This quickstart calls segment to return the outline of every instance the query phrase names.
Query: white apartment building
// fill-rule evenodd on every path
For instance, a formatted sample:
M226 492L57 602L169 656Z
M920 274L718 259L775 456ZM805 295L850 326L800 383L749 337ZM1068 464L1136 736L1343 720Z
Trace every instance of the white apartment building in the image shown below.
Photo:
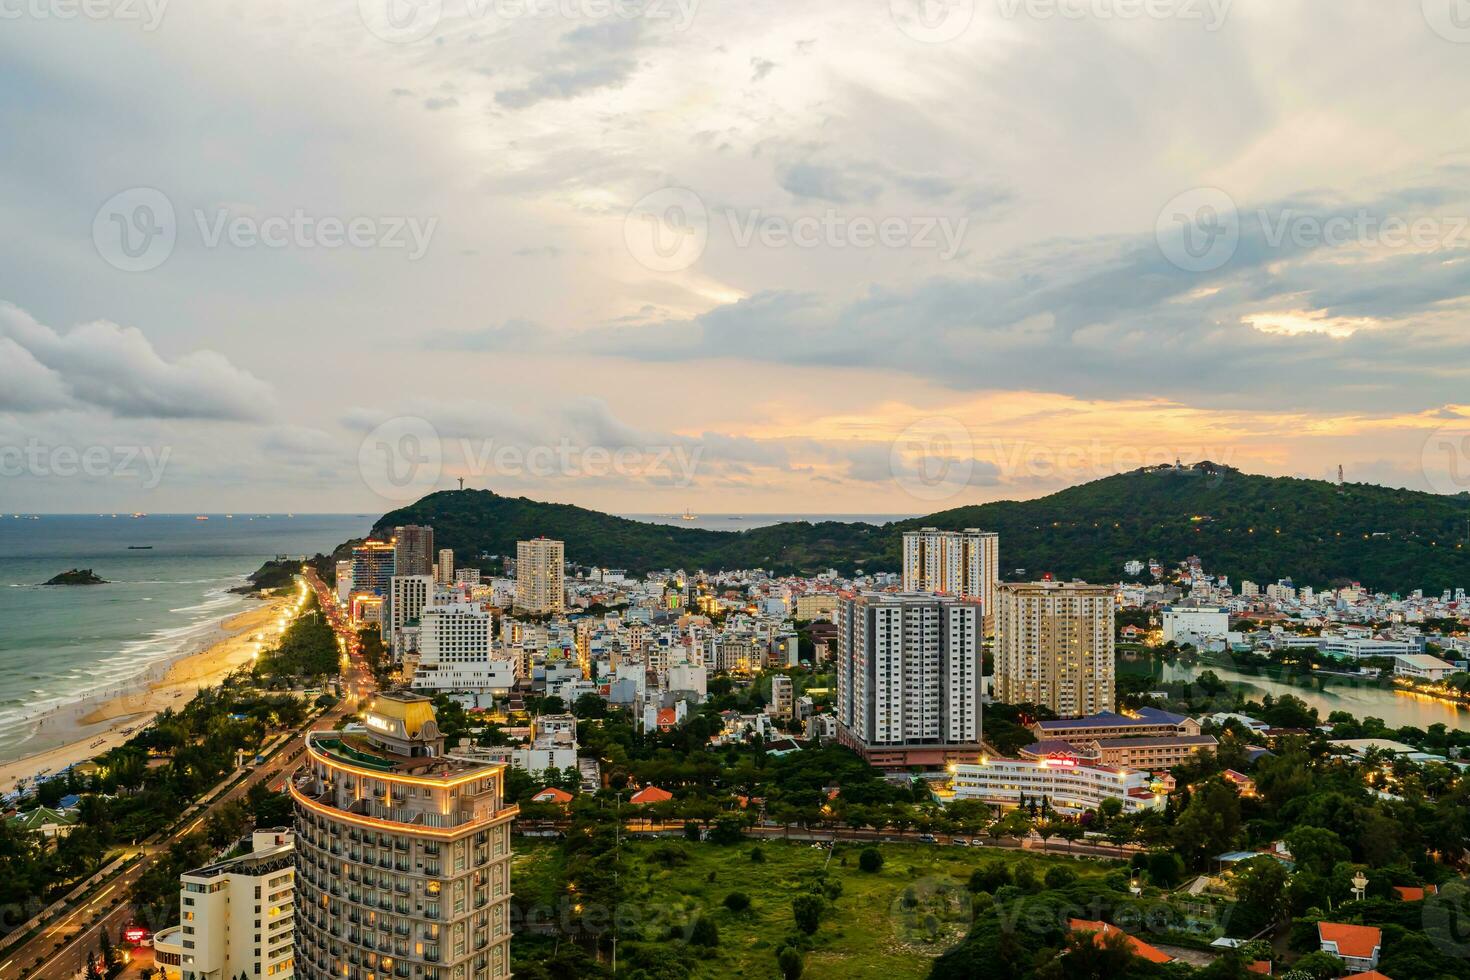
M519 673L519 659L514 657L496 657L493 642L493 614L474 603L453 602L425 607L420 618L419 653L411 687L418 690L505 693L513 686Z
M978 751L981 726L980 606L972 601L928 594L863 592L844 596L838 608L837 707L839 737L876 766L937 765Z
M1115 602L1112 587L1078 583L1038 582L1000 585L997 592L994 696L1000 701L1013 704L1029 703L1047 707L1062 717L1077 717L1113 710L1115 702L1114 653Z
M390 581L390 594L387 606L388 620L382 627L383 638L391 647L395 660L401 660L403 652L401 631L407 626L420 620L424 609L433 601L434 578L426 575L394 576Z
M338 603L345 607L348 602L353 590L353 563L350 559L336 562L335 583Z
M1412 654L1396 656L1394 672L1396 676L1404 676L1434 681L1440 681L1456 672L1456 667L1452 664L1432 655L1424 654Z
M902 589L906 592L934 592L981 600L984 615L993 616L994 589L999 577L999 538L997 533L971 529L960 531L943 531L932 527L903 533Z
M963 763L953 767L952 788L955 800L980 800L992 805L1015 808L1025 802L1047 800L1054 810L1073 813L1097 808L1105 799L1119 799L1126 815L1163 807L1173 780L1157 781L1146 771L1092 764L1071 758L1020 759L984 758L978 763Z
M254 832L251 853L187 872L180 877L181 923L156 934L154 942L155 959L169 980L233 980L241 976L288 980L296 976L294 953L294 835L286 829Z
M563 541L543 538L517 542L517 555L515 608L531 614L560 613L565 611L564 573L565 553Z
M1199 647L1202 640L1209 638L1226 638L1229 630L1229 614L1224 608L1215 606L1169 606L1162 610L1162 628L1163 640L1181 645L1187 643Z
M439 549L437 556L437 560L434 567L435 573L435 579L438 584L445 586L449 586L455 583L455 574L454 553L452 549Z
M794 702L794 690L791 678L785 675L776 674L771 677L771 699L767 710L774 715L788 718L792 717Z

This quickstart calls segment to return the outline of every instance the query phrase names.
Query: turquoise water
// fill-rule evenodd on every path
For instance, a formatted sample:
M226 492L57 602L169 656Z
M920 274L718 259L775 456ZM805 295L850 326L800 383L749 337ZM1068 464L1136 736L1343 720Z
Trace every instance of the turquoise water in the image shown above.
M363 515L213 515L205 522L192 515L108 516L48 515L35 518L5 514L0 517L0 759L10 759L36 750L31 731L39 715L83 697L128 688L146 673L194 647L224 619L254 604L252 600L228 593L265 560L279 554L300 555L328 551L346 539L366 533L374 518ZM72 567L91 568L110 585L45 587L38 584ZM129 550L130 545L151 545L151 550Z

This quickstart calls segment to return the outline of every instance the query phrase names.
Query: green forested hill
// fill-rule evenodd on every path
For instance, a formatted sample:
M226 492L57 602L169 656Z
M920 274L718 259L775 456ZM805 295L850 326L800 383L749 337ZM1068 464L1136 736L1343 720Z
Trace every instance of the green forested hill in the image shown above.
M1197 553L1209 571L1264 583L1285 577L1320 586L1348 578L1388 592L1470 586L1470 499L1366 485L1250 475L1204 462L1183 469L1154 468L1108 477L1031 501L1004 501L958 508L890 525L789 523L736 532L650 525L572 506L502 497L488 491L441 491L381 518L379 528L422 522L435 527L436 546L453 548L464 562L477 553L514 554L515 541L540 534L565 540L569 561L641 571L676 567L711 570L760 566L780 572L814 573L824 569L897 570L902 530L930 525L945 528L977 527L1000 532L1003 577L1012 578L1019 567L1032 579L1044 572L1099 581L1118 580L1125 560L1157 558L1168 564Z

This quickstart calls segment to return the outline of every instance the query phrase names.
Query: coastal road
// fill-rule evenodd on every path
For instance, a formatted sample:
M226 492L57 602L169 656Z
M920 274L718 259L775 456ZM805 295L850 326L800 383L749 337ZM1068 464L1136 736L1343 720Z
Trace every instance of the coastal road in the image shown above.
M206 818L226 803L242 798L254 784L264 781L276 788L300 765L307 731L329 730L353 708L345 698L302 731L281 744L268 759L233 787L202 805L195 805L184 812L191 818L174 831L139 848L140 859L93 894L81 905L56 918L24 945L7 954L0 964L0 980L11 980L22 975L57 980L76 976L85 970L87 957L96 954L101 930L105 927L115 943L124 927L132 920L133 912L128 896L134 883L168 850L168 846L199 830ZM173 923L154 923L154 928L165 928Z

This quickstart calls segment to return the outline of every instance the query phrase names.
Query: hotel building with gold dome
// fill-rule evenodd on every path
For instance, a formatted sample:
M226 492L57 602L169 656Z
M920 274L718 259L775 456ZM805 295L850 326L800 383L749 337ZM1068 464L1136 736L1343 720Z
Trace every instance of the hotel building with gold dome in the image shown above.
M431 701L420 695L394 691L377 695L365 714L364 724L339 732L316 732L308 735L306 763L289 788L296 808L296 969L298 977L358 980L496 980L510 976L510 825L518 810L503 799L503 766L446 757Z

